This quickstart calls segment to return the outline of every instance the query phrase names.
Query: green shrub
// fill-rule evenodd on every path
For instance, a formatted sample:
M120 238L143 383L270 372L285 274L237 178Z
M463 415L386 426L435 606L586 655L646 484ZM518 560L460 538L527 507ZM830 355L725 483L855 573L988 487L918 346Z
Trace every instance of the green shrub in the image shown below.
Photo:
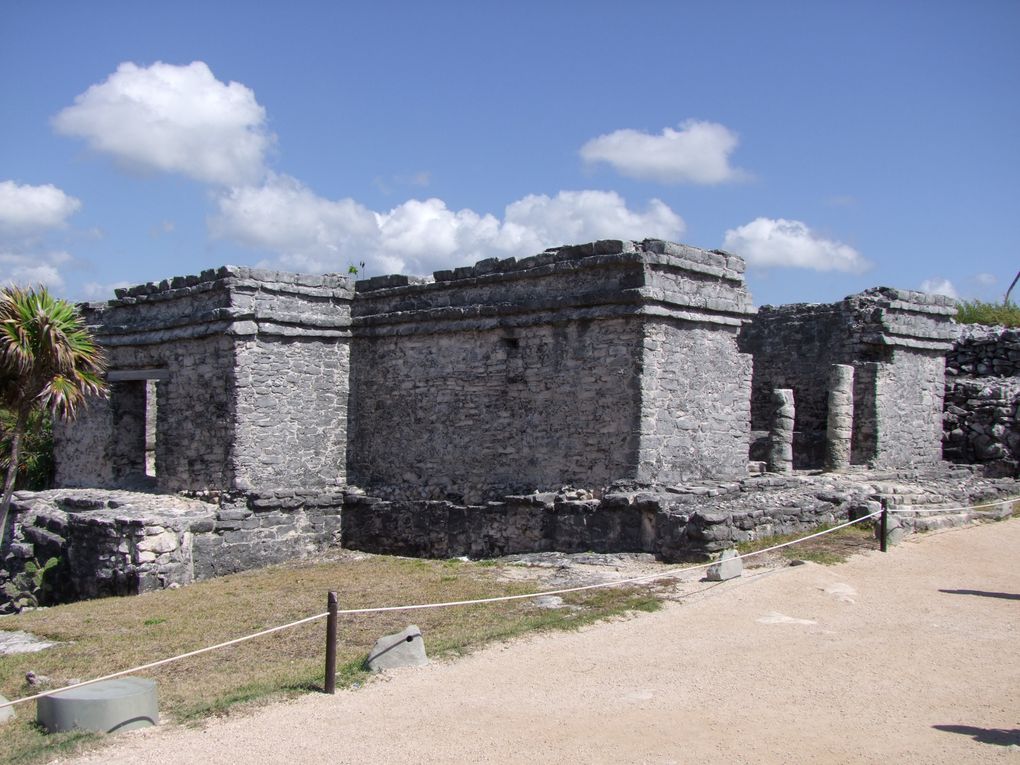
M30 413L19 451L18 468L15 485L16 489L41 490L51 488L54 468L52 418L48 411L37 409ZM8 409L0 407L0 471L5 473L10 460L11 444L16 416Z

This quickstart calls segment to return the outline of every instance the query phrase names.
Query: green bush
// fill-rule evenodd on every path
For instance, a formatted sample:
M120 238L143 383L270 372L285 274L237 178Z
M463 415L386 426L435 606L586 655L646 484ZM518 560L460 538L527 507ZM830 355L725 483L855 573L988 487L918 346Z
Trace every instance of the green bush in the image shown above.
M52 418L48 411L36 409L30 413L19 451L17 476L15 485L16 489L43 490L52 486L54 468ZM16 417L14 413L4 408L0 408L0 473L5 473L10 462L11 442Z
M1006 304L986 302L978 300L958 300L956 320L960 323L967 324L1002 325L1008 327L1020 327L1020 307L1011 302Z

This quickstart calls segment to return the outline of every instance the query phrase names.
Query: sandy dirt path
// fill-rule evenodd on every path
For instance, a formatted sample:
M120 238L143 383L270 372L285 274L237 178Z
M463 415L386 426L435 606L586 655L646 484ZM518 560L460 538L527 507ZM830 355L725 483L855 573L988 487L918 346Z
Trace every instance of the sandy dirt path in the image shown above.
M123 735L123 741L78 763L383 763L402 762L847 763L1020 763L1020 590L1020 519L908 539L885 555L871 551L832 568L808 564L726 582L652 614L595 626L577 633L547 635L493 647L456 661L396 672L358 691L308 696L191 730L171 726Z

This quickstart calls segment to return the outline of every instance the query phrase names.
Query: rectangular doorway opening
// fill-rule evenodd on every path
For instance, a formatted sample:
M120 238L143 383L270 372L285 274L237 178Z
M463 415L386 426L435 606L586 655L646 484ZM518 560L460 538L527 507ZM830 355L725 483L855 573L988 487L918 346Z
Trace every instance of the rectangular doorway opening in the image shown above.
M160 388L160 381L167 379L168 373L166 369L143 369L139 370L111 370L107 377L110 388L110 397L115 435L112 457L115 482L121 487L137 489L155 489L159 464L157 443L159 439L157 414Z

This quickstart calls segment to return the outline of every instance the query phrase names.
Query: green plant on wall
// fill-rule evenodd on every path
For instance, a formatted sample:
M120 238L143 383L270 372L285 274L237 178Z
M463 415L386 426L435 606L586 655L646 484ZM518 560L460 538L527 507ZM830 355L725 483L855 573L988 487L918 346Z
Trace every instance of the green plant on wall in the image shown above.
M3 585L3 591L17 611L38 607L49 602L49 596L51 592L51 574L60 564L60 560L54 557L49 559L41 566L37 560L26 561L24 570L13 577Z

